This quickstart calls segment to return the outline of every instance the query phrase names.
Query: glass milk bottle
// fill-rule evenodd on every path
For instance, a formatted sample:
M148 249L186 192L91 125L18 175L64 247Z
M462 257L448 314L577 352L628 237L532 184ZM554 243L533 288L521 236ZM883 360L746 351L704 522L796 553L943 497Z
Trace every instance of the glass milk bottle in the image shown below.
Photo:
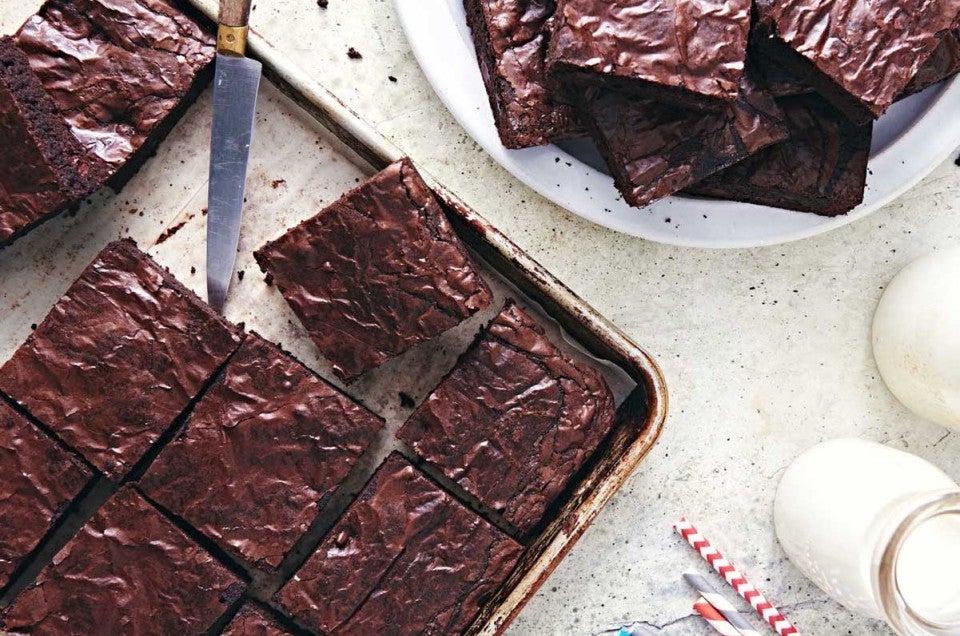
M775 502L775 524L779 541L794 565L829 595L854 612L887 621L901 636L928 635L960 635L960 486L945 473L919 457L875 443L851 438L822 442L798 457L782 476Z

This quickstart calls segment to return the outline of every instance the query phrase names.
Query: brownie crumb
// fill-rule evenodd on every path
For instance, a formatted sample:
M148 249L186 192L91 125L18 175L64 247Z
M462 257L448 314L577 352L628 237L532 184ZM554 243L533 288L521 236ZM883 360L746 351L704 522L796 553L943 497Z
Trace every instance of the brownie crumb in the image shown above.
M393 83L397 83L398 79L394 76L390 75L389 77L388 75L388 80Z
M415 407L415 402L413 398L408 394L402 391L398 393L401 407L408 409L411 409Z
M191 266L190 271L191 275L195 275L196 274L196 270L195 266Z
M238 281L242 281L244 277L245 273L245 270L239 270L237 274Z
M156 241L157 246L158 245L163 243L179 231L186 224L186 220L176 224L163 231Z
M317 0L317 6L322 9L327 9L329 4L328 0Z
M355 60L362 59L362 54L353 47L348 47L347 54L348 58Z
M955 160L954 162L959 168L960 166L960 155L958 155Z
M286 180L284 179L276 179L271 182L271 186L273 189L277 189L281 185L286 184Z
M206 216L208 212L208 208L207 207L203 207L200 211L203 216Z
M30 325L30 329L32 330L36 330L37 326L37 323L33 323Z

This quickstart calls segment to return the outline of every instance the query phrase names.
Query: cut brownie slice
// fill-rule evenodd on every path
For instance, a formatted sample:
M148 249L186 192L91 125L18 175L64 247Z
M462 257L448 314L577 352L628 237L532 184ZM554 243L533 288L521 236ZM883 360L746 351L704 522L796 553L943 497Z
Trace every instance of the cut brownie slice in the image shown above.
M778 100L786 115L790 136L787 140L764 149L741 162L709 177L688 189L692 193L832 216L848 212L862 201L869 155L872 125L856 126L822 98L811 94Z
M464 0L467 22L470 27L480 67L501 141L507 148L521 148L546 144L554 140L575 136L584 132L577 122L573 107L556 100L547 86L545 71L545 56L551 20L556 7L553 0Z
M322 354L332 363L334 372L347 382L418 344L433 338L490 304L491 293L447 219L441 205L407 158L384 169L315 216L254 253L261 269L273 279Z
M72 502L90 481L92 472L43 434L0 397L0 507L0 592L8 585L21 562L33 552Z
M549 75L560 84L570 83L608 88L628 92L635 96L671 103L687 108L720 110L724 104L737 98L746 58L751 15L751 0L654 0L642 3L615 3L599 0L559 0L554 26L547 53L547 66Z
M221 636L286 636L292 634L271 612L251 602L246 602L224 630Z
M527 532L539 522L546 510L607 435L615 420L615 400L601 373L568 357L548 339L541 326L509 300L503 311L495 317L431 395L414 412L396 435L484 504L497 511L522 532Z
M21 593L7 609L0 611L0 626L15 633L58 634L198 634L206 630L242 591L241 583L130 488L124 488L112 497L42 571L35 584Z
M745 76L741 96L721 113L685 111L653 101L633 99L612 91L599 91L585 97L582 112L620 192L630 205L642 206L676 192L715 172L742 160L762 148L786 138L787 130L783 121L783 114L769 95L759 90Z
M379 418L335 389L277 347L251 332L229 362L217 381L203 396L174 440L167 445L140 481L140 487L152 500L179 516L239 557L275 568L312 521L321 503L345 477L383 424Z
M855 123L864 123L883 114L905 89L941 43L945 33L956 27L960 6L955 0L927 0L906 6L897 0L762 0L757 2L759 40L766 53L825 97Z
M64 119L31 70L26 57L15 45L11 37L0 38L0 148L3 154L0 164L0 246L10 242L36 225L52 217L97 189L108 176L107 166L89 155L72 134Z
M323 634L461 634L508 575L521 551L521 546L453 499L395 452L385 461L304 566L278 593L280 602L304 624Z
M113 478L119 478L128 472L193 399L241 341L237 328L226 322L128 239L109 244L81 275L9 361L0 368L0 390L6 392L95 466Z
M206 71L215 55L214 37L199 26L198 22L167 0L48 0L39 13L28 19L17 34L17 43L28 56L30 65L69 123L75 135L89 151L117 169L114 186L122 184L150 154L181 113L199 92L209 75Z
M960 28L955 28L942 36L938 46L906 87L900 97L907 96L919 92L932 85L960 72Z

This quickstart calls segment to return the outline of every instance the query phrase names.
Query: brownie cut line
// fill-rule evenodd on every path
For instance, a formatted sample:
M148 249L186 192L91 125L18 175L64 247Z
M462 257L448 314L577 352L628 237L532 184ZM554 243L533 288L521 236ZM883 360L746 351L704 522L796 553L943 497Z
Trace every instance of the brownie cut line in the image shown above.
M509 575L522 549L520 545L453 499L397 453L391 453L306 563L278 593L278 601L304 625L329 636L351 634L462 634Z
M790 136L787 140L765 148L748 158L691 186L687 191L713 197L790 209L827 216L845 214L863 201L871 139L872 124L857 126L818 95L809 94L783 98L778 101L785 113Z
M608 88L686 108L716 110L737 97L744 70L751 16L751 0L654 0L642 3L613 3L602 0L559 0L547 54L547 72L557 84Z
M197 403L179 433L166 445L138 484L148 497L208 536L233 555L268 569L277 567L286 553L307 529L328 496L342 482L383 425L382 420L325 382L288 354L255 333L249 333L215 382Z
M12 577L24 561L36 548L91 480L92 472L33 425L0 397L0 507L0 593L12 582Z
M614 398L604 378L596 369L571 359L549 340L540 324L510 300L501 313L494 318L433 392L411 415L396 436L486 506L502 514L505 520L524 533L533 528L614 426L616 409Z
M508 148L521 148L546 144L552 141L584 134L572 106L557 99L548 85L545 66L545 57L555 6L554 0L464 0L467 22L470 28L482 77L486 88L498 133L504 146Z
M771 96L760 90L749 77L743 76L741 95L722 112L710 113L683 110L657 102L632 98L614 91L596 91L585 96L581 112L624 200L634 206L643 206L674 193L724 168L744 159L758 150L787 137L783 114Z
M348 382L419 344L439 335L490 304L491 292L449 222L438 200L406 157L387 167L320 212L254 253L261 269L270 276L338 377Z
M18 595L10 606L0 612L0 628L13 632L56 635L97 634L199 634L208 629L230 603L239 598L243 585L238 579L193 542L131 488L126 486L114 495L40 573L36 582Z
M61 298L13 356L0 369L0 388L98 469L117 481L122 478L181 414L240 343L239 329L223 319L127 238L108 244Z

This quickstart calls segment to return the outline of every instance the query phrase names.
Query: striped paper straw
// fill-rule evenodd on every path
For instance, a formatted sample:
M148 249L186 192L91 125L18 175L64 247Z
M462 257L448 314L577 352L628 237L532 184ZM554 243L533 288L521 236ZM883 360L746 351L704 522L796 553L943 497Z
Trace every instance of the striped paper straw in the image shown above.
M737 632L743 636L761 636L759 632L738 612L736 608L701 575L693 573L687 573L682 576L712 607L716 609Z
M718 633L722 636L741 636L741 633L732 625L707 601L701 595L693 605L693 609Z
M759 591L704 537L684 518L673 525L676 530L724 579L739 595L745 599L780 636L800 635L798 631Z

